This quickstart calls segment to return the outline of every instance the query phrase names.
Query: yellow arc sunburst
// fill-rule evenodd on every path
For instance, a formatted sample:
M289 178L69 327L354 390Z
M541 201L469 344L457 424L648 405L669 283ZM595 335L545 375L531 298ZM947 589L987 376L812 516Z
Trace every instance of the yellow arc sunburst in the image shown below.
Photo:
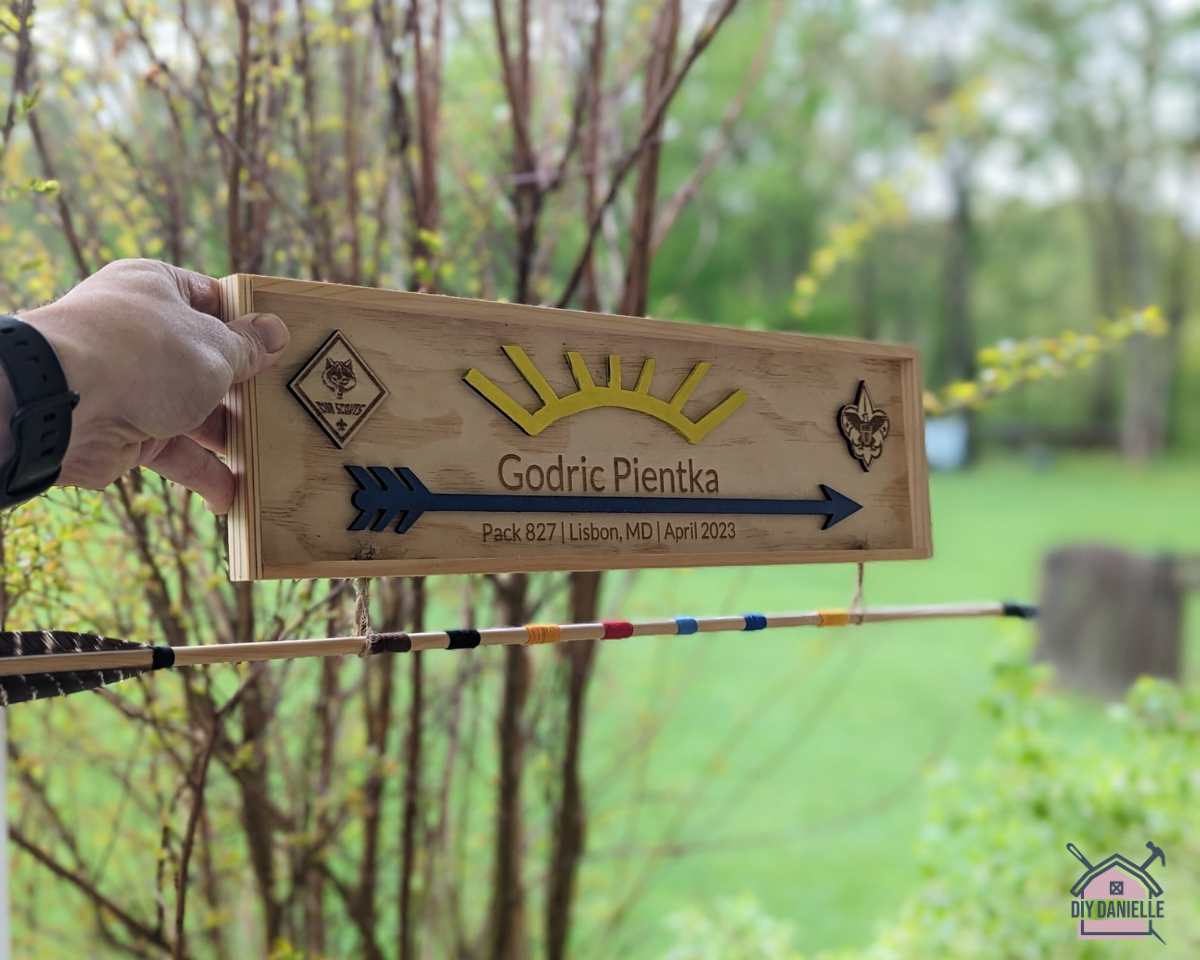
M567 351L566 359L578 388L574 393L560 397L520 346L506 345L502 349L544 404L532 414L474 367L464 376L463 380L531 437L536 436L556 421L590 409L609 407L631 410L648 415L670 426L690 443L697 443L748 400L745 391L737 389L698 420L692 421L681 411L712 365L706 362L698 362L668 401L652 396L649 391L656 365L655 358L645 359L634 389L622 388L621 363L619 355L609 355L607 359L607 383L602 386L595 383L579 352Z

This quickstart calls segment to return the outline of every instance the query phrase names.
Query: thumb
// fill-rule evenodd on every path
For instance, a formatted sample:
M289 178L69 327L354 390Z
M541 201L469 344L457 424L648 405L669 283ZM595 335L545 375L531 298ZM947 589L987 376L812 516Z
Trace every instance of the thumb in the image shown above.
M251 313L238 318L224 325L229 334L225 339L223 347L233 373L232 383L239 383L249 379L271 366L279 357L289 342L290 334L282 320L276 315L264 313Z

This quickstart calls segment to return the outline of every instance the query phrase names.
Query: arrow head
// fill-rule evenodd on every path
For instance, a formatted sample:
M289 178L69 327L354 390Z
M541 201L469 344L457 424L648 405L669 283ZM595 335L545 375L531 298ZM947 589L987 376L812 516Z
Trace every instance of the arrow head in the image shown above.
M862 505L841 494L827 485L821 484L821 489L828 502L827 507L829 511L826 515L826 521L822 529L828 529L862 509Z

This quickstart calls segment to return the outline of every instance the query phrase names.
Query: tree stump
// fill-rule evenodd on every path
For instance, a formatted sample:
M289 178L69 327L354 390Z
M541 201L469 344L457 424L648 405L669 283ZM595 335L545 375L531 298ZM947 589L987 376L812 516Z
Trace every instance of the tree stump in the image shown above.
M1061 548L1048 554L1044 560L1039 618L1039 642L1035 658L1055 664L1060 684L1117 700L1137 678L1144 674L1174 680L1179 680L1183 599L1186 586L1172 557L1143 557L1099 545Z

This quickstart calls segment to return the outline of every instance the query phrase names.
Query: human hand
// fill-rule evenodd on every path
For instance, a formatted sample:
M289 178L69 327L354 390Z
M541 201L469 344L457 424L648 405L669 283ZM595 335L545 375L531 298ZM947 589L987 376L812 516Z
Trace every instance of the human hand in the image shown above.
M200 494L214 513L226 513L232 505L235 488L232 472L214 455L225 451L225 395L232 384L251 378L274 363L287 345L289 334L281 319L271 314L249 314L226 324L218 318L219 286L214 279L160 262L142 259L112 262L54 303L21 315L51 342L62 364L69 387L81 396L73 413L71 438L58 484L100 489L139 464Z

